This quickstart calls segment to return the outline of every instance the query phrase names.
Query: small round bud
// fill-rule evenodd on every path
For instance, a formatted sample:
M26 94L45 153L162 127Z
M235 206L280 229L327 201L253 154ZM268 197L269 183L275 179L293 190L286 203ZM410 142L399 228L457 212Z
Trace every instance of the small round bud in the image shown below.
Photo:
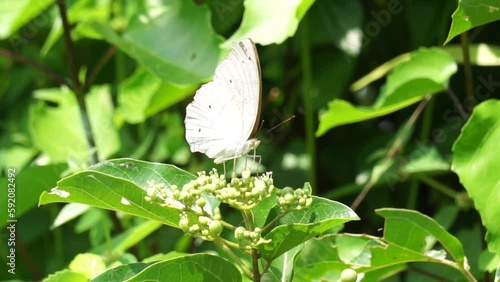
M189 220L186 218L181 218L179 222L179 227L183 230L187 230L187 229L189 225Z
M220 235L223 229L223 227L222 223L218 220L213 220L208 224L210 233L212 236L216 236Z
M347 268L343 270L340 277L340 281L343 282L355 282L357 279L357 272L354 270L350 268Z
M206 205L206 200L203 198L198 198L196 201L196 205L202 208Z
M209 221L209 218L208 218L204 216L199 216L198 218L198 222L203 225L207 225Z
M284 199L287 203L291 203L293 202L295 197L294 196L292 193L287 193L286 195L285 193Z
M239 240L245 239L244 238L244 232L246 231L245 228L240 226L235 229L235 238Z

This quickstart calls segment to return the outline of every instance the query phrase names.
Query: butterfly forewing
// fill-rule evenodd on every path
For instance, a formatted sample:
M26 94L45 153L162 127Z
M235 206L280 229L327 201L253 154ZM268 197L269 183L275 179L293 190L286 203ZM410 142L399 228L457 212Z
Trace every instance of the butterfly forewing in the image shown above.
M249 39L243 39L242 41L235 43L227 58L217 66L213 81L204 85L197 91L193 102L189 104L186 110L186 138L192 151L202 152L212 158L230 159L239 156L236 152L240 152L243 145L253 133L260 115L260 99L261 93L260 67L257 53L254 43Z

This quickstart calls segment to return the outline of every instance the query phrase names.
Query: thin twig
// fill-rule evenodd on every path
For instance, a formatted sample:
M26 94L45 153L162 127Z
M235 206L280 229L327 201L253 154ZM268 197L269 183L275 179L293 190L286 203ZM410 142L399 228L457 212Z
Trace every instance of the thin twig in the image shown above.
M80 88L80 83L78 77L78 68L76 62L76 58L74 50L73 43L71 39L71 34L70 36L71 28L67 17L66 6L66 0L57 0L57 4L59 9L63 28L63 36L66 49L67 53L68 64L71 77L73 81L74 88L72 88L75 92L79 92Z
M87 92L90 88L95 79L99 73L112 56L115 54L116 50L117 50L115 46L110 46L108 49L102 56L96 65L91 72L89 72L85 80L85 84L83 90L85 92Z
M85 96L86 92L82 88L78 76L79 69L76 63L76 55L74 51L73 44L70 33L72 31L68 20L65 0L57 0L58 7L60 12L63 29L63 35L67 53L68 61L68 67L71 74L73 87L71 87L77 98L81 118L87 142L90 154L89 165L97 163L97 151L95 147L95 143L89 116L85 101Z
M407 122L404 126L405 131L409 129L416 121L418 117L432 97L431 94L423 99L415 110L412 114ZM362 191L360 193L355 200L351 205L351 209L355 210L359 206L373 186L378 180L372 177L366 184ZM391 164L389 162L400 149L403 143L403 137L402 135L396 139L393 144L384 157L384 164L388 166Z
M465 80L466 85L465 85L467 97L466 101L468 102L466 106L468 111L471 112L474 106L474 84L472 74L472 70L470 60L469 45L468 32L466 31L460 34L463 57L463 61Z
M465 111L456 94L449 88L448 89L447 87L446 92L452 101L455 108L462 118L462 119L466 120L469 118L469 114Z
M14 53L2 48L0 48L0 56L3 56L10 59L21 63L32 67L47 75L48 76L58 83L62 85L67 85L69 88L70 86L63 76L62 76L54 71L32 60Z

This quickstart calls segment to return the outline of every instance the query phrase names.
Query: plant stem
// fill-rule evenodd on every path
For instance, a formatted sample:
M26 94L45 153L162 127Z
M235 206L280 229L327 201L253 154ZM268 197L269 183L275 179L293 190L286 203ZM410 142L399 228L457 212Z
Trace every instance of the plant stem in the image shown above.
M307 16L302 19L302 36L299 38L302 44L301 49L301 62L302 68L303 90L303 99L305 112L306 148L309 158L310 163L309 166L308 176L313 192L317 190L316 177L316 143L314 132L314 122L316 117L314 111L314 106L312 94L312 73L311 52L309 30L308 20Z
M408 201L407 208L410 209L415 209L418 197L419 182L418 179L412 179L410 183Z
M80 110L80 118L81 118L89 149L90 154L89 163L90 165L96 163L98 158L97 155L97 151L95 148L95 143L92 131L91 123L88 114L87 107L85 101L85 96L86 92L82 88L78 76L79 71L76 62L76 58L70 33L72 31L68 21L66 7L66 0L57 0L57 4L60 12L63 29L63 36L67 52L68 62L68 67L71 74L73 87L71 87L76 96Z
M252 270L253 274L252 275L253 281L260 281L261 276L259 266L259 257L258 250L252 248L251 252L252 264ZM243 210L242 213L246 228L249 231L254 231L255 228L254 219L253 215L251 210Z
M51 78L56 82L62 85L70 86L64 77L52 70L34 61L9 51L3 48L0 48L0 56L3 56L10 59L21 63L32 67L47 75L47 76Z
M457 96L456 95L451 89L447 88L446 91L446 92L451 100L452 100L455 108L462 118L462 119L466 120L469 118L469 114L465 111Z
M466 87L467 103L466 107L468 112L471 112L474 107L474 86L472 74L472 70L470 61L469 46L468 32L466 31L460 34L460 35L463 58L464 71Z
M250 278L252 278L252 273L240 258L219 238L220 239L216 239L214 242L224 250L240 267L245 274L246 275Z
M76 63L76 58L73 45L70 34L71 30L67 16L66 1L64 0L56 0L59 10L60 14L63 28L63 36L67 54L68 65L70 73L72 80L73 86L72 90L76 92L81 92L80 86L80 82L78 78L78 73L79 69Z
M262 233L265 234L268 230L269 229L273 227L275 223L285 215L288 214L285 212L280 212L274 219L265 226L262 229Z

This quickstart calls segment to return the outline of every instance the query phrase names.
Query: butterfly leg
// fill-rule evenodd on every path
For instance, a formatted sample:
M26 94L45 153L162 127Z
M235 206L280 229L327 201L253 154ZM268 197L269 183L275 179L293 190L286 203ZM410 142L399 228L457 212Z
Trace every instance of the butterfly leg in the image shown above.
M261 157L259 154L258 159L259 157L259 162L256 169L256 176L259 176L258 172L261 162ZM254 148L253 151L253 163L256 163L256 159L257 157L256 152L256 148Z

